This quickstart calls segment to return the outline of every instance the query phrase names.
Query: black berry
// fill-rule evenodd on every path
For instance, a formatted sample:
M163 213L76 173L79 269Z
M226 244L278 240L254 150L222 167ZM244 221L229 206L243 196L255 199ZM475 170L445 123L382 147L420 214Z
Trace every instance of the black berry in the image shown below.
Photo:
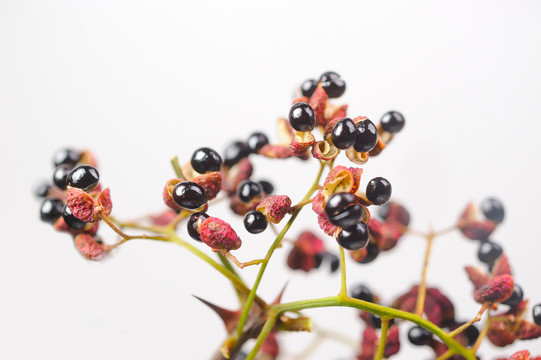
M52 187L51 186L49 183L41 183L35 188L34 192L36 196L42 198L47 197L48 194Z
M515 282L513 292L510 297L500 303L507 305L512 306L518 305L523 299L523 291L521 287L517 284Z
M84 191L88 191L91 190L97 186L100 178L97 169L89 165L82 165L73 169L68 175L67 184L72 187L78 188Z
M389 181L382 177L377 177L370 180L366 188L366 196L373 204L378 205L382 205L386 203L390 199L392 192L392 187Z
M468 342L468 346L470 346L474 345L478 338L480 334L479 330L476 326L472 324L463 331L463 332L466 337ZM458 325L460 326L464 324L464 323L460 324Z
M240 200L246 203L248 203L256 197L261 197L262 191L260 184L249 180L245 180L239 184L237 190L237 194Z
M405 124L405 120L402 114L396 111L389 111L383 115L380 121L382 129L390 133L397 133L401 131Z
M207 213L203 212L197 212L190 215L187 225L187 229L189 236L193 239L198 241L202 241L200 236L199 229L199 224L207 218L210 216Z
M226 148L224 152L224 166L230 167L236 164L241 160L246 157L250 154L250 150L247 144L241 141L235 141Z
M358 261L358 263L365 264L369 263L375 260L378 256L380 252L380 251L377 245L373 243L369 242L369 243L365 249L366 249L366 253L365 257L361 260Z
M67 204L66 204L63 209L62 216L64 220L64 221L70 228L75 229L82 229L86 224L87 223L75 217L69 208Z
M264 193L268 195L273 193L274 189L274 186L269 182L265 180L262 180L258 182L260 184L262 188Z
M315 262L314 267L317 269L319 269L323 261L324 257L324 253L316 253L314 256L314 260Z
M382 322L381 318L379 316L370 313L369 316L370 323L374 328L379 329L381 328ZM389 322L389 327L395 324L395 320L394 319L390 319Z
M348 207L340 213L336 215L329 217L329 221L334 225L339 226L345 228L353 226L361 220L364 214L364 208L359 204L353 204Z
M413 326L415 327L410 328L408 332L408 339L412 344L418 346L429 345L433 342L432 334L431 332L425 329L418 326Z
M55 167L62 165L67 165L73 167L78 163L81 157L81 153L76 150L68 148L64 148L59 150L54 153L53 158L53 162Z
M339 214L346 210L350 205L356 201L356 197L353 193L348 193L342 192L344 193L336 193L331 196L327 201L325 207L325 213L329 218Z
M369 288L366 285L362 284L357 284L351 291L351 297L356 299L361 300L368 302L374 302L374 298L373 294Z
M536 325L541 326L541 304L536 304L532 309L532 314L534 322Z
M337 255L330 253L325 253L324 257L329 264L330 269L330 273L334 273L338 270L340 265L340 261Z
M253 210L245 214L244 219L244 225L247 231L253 234L257 234L263 232L267 227L268 223L266 218L264 214L259 211Z
M356 130L355 141L353 145L355 151L360 152L368 152L373 149L376 145L378 140L378 135L377 128L371 120L367 119L362 121L356 125Z
M486 198L481 204L481 209L485 217L490 220L496 223L500 223L503 222L505 214L504 208L501 202L494 198Z
M46 198L42 203L40 210L40 217L43 222L53 223L62 215L64 204L61 199L50 198Z
M268 137L264 134L260 132L256 132L252 134L251 134L248 139L247 141L247 145L251 153L257 153L261 148L269 143Z
M62 190L64 190L67 188L67 184L68 176L70 172L72 169L72 167L68 165L59 165L55 170L53 174L53 182L55 186Z
M193 210L197 209L206 204L208 199L205 190L201 186L196 183L189 181L184 181L179 183L174 187L172 195L173 195L173 200L180 206L187 209Z
M315 125L315 114L312 108L309 104L302 102L298 102L293 104L289 112L288 118L291 125L294 129L300 132L308 132L314 129Z
M327 94L329 98L337 98L343 95L346 89L346 84L337 73L333 72L326 72L320 76L320 82L323 88Z
M345 150L351 147L355 143L356 137L356 128L355 124L352 119L348 118L343 118L336 123L333 128L331 136L332 141L335 146L339 149Z
M503 253L502 247L498 244L491 241L485 241L480 244L478 251L478 259L482 262L488 265L491 267L499 256Z
M193 154L191 158L191 165L194 170L199 173L202 174L209 172L219 171L222 165L222 160L219 154L214 150L207 147L203 147L196 150Z
M339 245L348 250L353 250L351 251L359 250L367 246L369 239L369 234L367 224L360 222L349 228L343 228L336 239Z
M319 82L313 79L309 79L304 81L301 85L301 92L302 96L309 97L311 97L315 90L316 90L318 83Z

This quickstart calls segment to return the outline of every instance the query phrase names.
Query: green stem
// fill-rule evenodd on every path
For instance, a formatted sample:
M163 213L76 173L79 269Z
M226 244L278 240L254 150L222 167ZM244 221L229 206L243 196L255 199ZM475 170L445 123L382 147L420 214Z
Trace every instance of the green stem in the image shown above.
M272 330L276 321L277 315L275 314L271 314L267 319L258 337L255 345L247 357L246 360L254 360L262 345L265 340Z
M339 297L346 298L347 296L346 274L345 256L345 252L343 247L339 246L340 263L341 273L341 288L339 293Z
M297 208L284 227L280 232L272 244L263 260L254 284L247 299L239 320L236 331L237 338L241 337L243 328L246 321L257 290L267 266L268 263L274 251L278 246L285 235L295 220L302 208ZM325 166L325 162L321 162L319 170L315 180L310 189L301 201L302 202L308 199L319 186L319 182Z
M470 350L465 348L452 338L443 330L429 321L415 314L364 301L348 297L344 299L337 296L329 297L315 299L298 301L270 306L272 311L278 314L285 312L292 312L310 308L333 307L351 307L367 311L383 318L398 318L410 321L428 330L442 340L447 346L451 350L461 355L469 360L475 360L475 357Z
M232 273L238 278L242 281L240 277L231 263L227 258L220 253L217 253L218 257L222 263L224 267ZM238 297L240 303L242 304L244 303L245 295L243 295L241 291L235 286L233 286Z
M381 331L380 338L376 360L382 360L384 355L385 345L386 345L387 335L389 324L389 318L381 318Z
M176 156L171 159L171 164L178 178L185 181L186 179L182 172L177 156Z

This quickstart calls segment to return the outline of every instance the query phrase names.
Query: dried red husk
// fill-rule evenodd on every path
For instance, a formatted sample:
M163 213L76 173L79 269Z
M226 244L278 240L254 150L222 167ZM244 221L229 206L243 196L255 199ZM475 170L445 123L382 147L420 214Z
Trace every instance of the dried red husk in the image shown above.
M476 267L466 266L465 269L467 273L470 280L476 289L481 288L488 280L489 279L485 272Z
M241 182L250 178L253 172L253 167L251 163L248 158L245 158L240 160L237 164L226 170L224 168L221 173L222 177L222 181L221 188L225 191L230 195L232 195L235 193L238 186Z
M513 292L514 288L514 282L512 276L505 274L490 279L489 281L480 288L476 289L474 293L474 299L479 303L492 302L490 303L500 302L505 300L510 297Z
M305 231L299 235L299 237L294 241L293 247L288 255L287 262L288 267L294 270L301 270L308 272L316 267L317 263L316 257L322 255L325 251L323 241L313 233L309 231Z
M325 109L327 105L327 101L328 97L325 91L319 83L316 89L312 95L310 99L309 104L314 111L316 120L316 125L325 127L326 123L326 120L324 115Z
M167 181L163 189L162 193L162 197L165 204L166 205L177 212L182 210L184 209L174 201L173 196L173 191L175 186L183 180L176 178L172 178Z
M289 149L296 156L302 156L306 154L306 153L315 142L314 136L309 132L295 132L295 136L292 138Z
M94 237L88 234L83 233L76 236L74 240L75 246L76 248L82 256L89 260L97 261L103 259L107 253L106 246L96 241Z
M67 192L66 196L67 204L73 215L78 219L82 221L89 222L96 222L100 220L99 214L95 212L95 208L96 204L95 200L88 194L82 190L77 188L70 187Z
M282 220L291 208L292 201L288 196L284 195L271 195L266 197L257 205L256 210L264 214L268 222L272 223L277 224Z
M267 336L261 347L261 353L264 357L264 359L273 360L279 355L279 345L276 338L276 333L272 332Z
M191 180L196 183L202 187L205 191L207 195L207 200L211 200L215 198L221 189L222 183L222 175L218 172L211 172L206 174L200 175Z
M215 251L227 250L227 251L239 249L242 243L241 240L229 224L222 220L214 217L208 217L200 224L200 234L202 242L209 246Z

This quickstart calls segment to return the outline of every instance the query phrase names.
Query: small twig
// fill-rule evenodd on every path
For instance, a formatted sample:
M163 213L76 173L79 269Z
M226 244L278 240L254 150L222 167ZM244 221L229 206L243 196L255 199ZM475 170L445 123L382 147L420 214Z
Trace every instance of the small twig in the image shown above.
M191 213L185 210L183 210L175 216L168 224L168 226L173 227L171 228L176 229L179 223L184 219L190 215L191 215Z
M245 262L241 262L232 254L229 251L225 250L220 253L225 257L230 260L238 267L242 269L248 266L257 265L258 265L264 262L264 259L256 259L251 261Z
M340 263L341 275L341 286L340 291L338 296L341 297L347 297L346 273L345 258L345 252L343 247L339 246Z
M385 345L386 345L387 335L389 324L389 318L385 317L381 317L381 331L379 344L377 353L375 355L374 359L377 360L382 360L384 355Z
M448 336L452 338L463 331L474 323L480 321L482 318L482 316L487 309L491 306L491 302L485 302L477 314L473 319L459 327L451 332L448 333Z
M144 235L146 234L138 235L128 235L118 228L111 219L107 216L100 212L100 216L103 221L115 232L123 238L123 240L112 246L114 248L129 240L138 239L148 239L164 241L170 241L169 237L164 236L154 235Z
M474 355L477 351L483 340L486 336L489 328L490 322L494 320L494 318L490 318L490 312L479 335L475 343L472 347L471 350Z
M186 179L179 164L178 157L176 156L171 159L171 163L177 177L182 180L185 181Z
M421 282L419 286L416 307L416 315L422 316L424 308L425 299L426 295L426 280L429 260L430 258L433 242L435 237L434 233L431 229L429 233L426 237L427 241L427 246L424 259L422 274Z

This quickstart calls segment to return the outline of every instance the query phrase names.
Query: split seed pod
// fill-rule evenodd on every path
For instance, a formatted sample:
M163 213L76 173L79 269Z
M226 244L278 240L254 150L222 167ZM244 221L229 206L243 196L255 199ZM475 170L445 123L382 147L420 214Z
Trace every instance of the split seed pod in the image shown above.
M257 205L256 210L264 214L268 222L272 223L277 224L282 220L291 208L292 201L288 196L284 195L271 195L266 197Z
M300 132L296 131L295 135L291 141L290 145L290 149L292 153L296 156L300 156L304 155L309 148L314 144L315 140L314 136L309 132Z

